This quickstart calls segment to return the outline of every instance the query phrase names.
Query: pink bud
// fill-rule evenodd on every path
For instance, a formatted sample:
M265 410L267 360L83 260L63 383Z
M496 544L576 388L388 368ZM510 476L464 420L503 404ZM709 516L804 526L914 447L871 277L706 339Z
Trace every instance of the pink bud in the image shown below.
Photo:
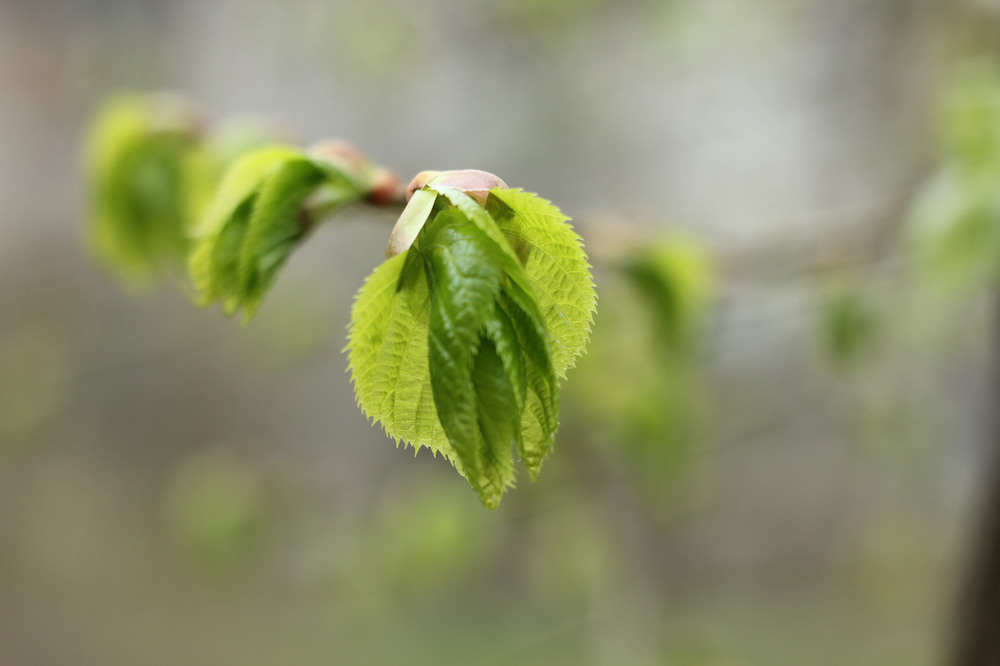
M338 139L328 139L313 145L308 152L312 157L326 161L341 169L355 178L364 179L369 174L371 166L366 157L351 143Z
M439 172L428 171L422 172L415 177L407 189L407 199L411 196L414 191L426 185L450 187L461 191L473 198L481 205L485 207L487 198L491 189L498 188L507 189L507 185L498 177L490 173L479 170L470 169Z
M385 206L390 205L401 199L402 191L401 193L402 184L398 177L393 171L379 167L376 171L371 180L371 184L367 195L367 199L372 205L379 206Z
M406 200L409 201L415 191L421 189L433 178L442 172L434 171L422 171L413 178L406 189Z

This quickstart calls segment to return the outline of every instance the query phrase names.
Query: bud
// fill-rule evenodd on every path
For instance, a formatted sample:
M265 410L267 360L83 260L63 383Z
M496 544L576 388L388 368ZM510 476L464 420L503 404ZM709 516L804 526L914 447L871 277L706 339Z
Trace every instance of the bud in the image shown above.
M178 133L189 139L195 140L201 137L206 133L209 123L206 113L199 105L183 96L167 92L159 92L148 96L145 101L149 126L152 131Z
M402 184L397 175L392 171L385 168L379 167L372 178L367 197L368 202L376 206L387 206L399 201L402 197Z
M434 177L441 173L437 171L422 171L415 176L407 187L406 190L406 200L409 201L413 195L415 191L422 189Z
M339 139L328 139L313 145L308 152L311 157L325 161L341 169L351 177L366 183L370 178L372 167L366 157L353 144Z
M386 206L402 199L401 184L397 175L388 169L373 165L364 154L352 144L338 139L328 139L316 144L308 150L311 157L328 162L340 169L351 178L358 182L366 191L365 197L370 204L377 206Z
M495 175L479 170L423 171L416 175L406 189L407 204L392 232L386 250L387 259L406 251L413 243L432 211L437 195L433 190L424 190L424 186L437 187L449 187L463 192L485 207L490 190L497 188L507 189L507 185Z
M487 172L469 169L439 172L425 171L418 174L411 182L407 189L407 200L411 197L413 192L427 185L451 187L463 192L485 207L487 198L491 189L498 188L507 189L507 185L499 177Z

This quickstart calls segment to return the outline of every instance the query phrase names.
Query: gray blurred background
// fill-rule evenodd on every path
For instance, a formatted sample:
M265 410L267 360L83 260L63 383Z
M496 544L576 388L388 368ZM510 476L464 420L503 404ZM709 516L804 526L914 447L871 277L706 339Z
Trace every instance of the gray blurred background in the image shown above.
M1000 29L996 2L966 0L538 0L445 2L294 0L0 0L0 665L428 664L931 665L945 655L990 416L990 306L987 287L941 298L918 285L899 242L908 209L938 160L934 110L940 87L967 34ZM120 288L87 252L80 152L86 121L113 91L171 89L200 101L213 119L247 116L274 122L302 144L331 136L347 138L406 179L423 169L480 168L550 199L576 220L596 264L600 299L594 353L569 375L557 448L537 484L524 478L496 512L487 512L444 461L398 449L356 409L342 351L352 295L381 257L394 215L361 211L321 228L289 263L255 321L247 326L193 306L182 280L139 293ZM609 362L637 323L620 280L600 261L606 248L679 233L703 242L717 270L697 349L661 387L670 417L645 437L681 454L644 462L619 414L594 409L628 390L632 379ZM831 358L824 321L844 292L863 307L872 329L856 359Z

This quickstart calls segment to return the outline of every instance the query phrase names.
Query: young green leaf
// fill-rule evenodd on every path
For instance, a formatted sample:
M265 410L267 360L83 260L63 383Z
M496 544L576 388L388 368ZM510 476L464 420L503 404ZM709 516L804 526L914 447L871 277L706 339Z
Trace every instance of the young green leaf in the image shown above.
M512 446L520 431L520 408L515 390L492 340L484 337L480 339L480 343L475 355L471 376L474 400L465 399L473 404L476 410L478 432L475 440L477 447L474 454L475 468L465 465L467 479L478 494L484 506L491 509L497 508L504 491L514 485L515 473L512 454Z
M189 259L189 272L200 297L200 304L205 306L222 299L228 313L232 313L238 305L238 300L233 300L241 284L239 268L243 244L255 203L263 182L283 164L299 156L296 150L282 146L257 149L241 157L228 170L195 233L195 244Z
M436 192L429 190L422 189L413 193L391 233L386 250L387 259L406 251L413 243L428 220L438 196Z
M521 293L515 297L526 307L521 307L512 299L509 290L498 299L500 306L514 327L523 356L526 391L522 415L520 436L517 440L519 453L532 479L536 479L544 460L551 450L558 425L559 397L558 380L552 366L552 360L544 323L532 300L526 300Z
M325 172L308 159L294 158L284 163L261 184L240 251L239 264L239 292L231 297L233 305L244 309L244 319L249 320L257 310L263 297L282 265L308 232L312 221L302 209L302 202L317 190L326 177Z
M200 229L200 238L191 257L189 268L204 305L221 300L225 312L230 315L242 308L245 321L252 317L288 256L304 239L319 218L365 195L365 187L328 160L309 157L295 150L282 147L261 148L243 157L229 171Z

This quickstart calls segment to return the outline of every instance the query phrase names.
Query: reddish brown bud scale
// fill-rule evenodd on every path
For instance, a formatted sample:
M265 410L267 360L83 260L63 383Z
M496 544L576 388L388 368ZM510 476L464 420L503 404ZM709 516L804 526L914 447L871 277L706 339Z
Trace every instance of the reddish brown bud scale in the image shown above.
M418 174L411 182L406 191L408 201L414 192L426 185L434 185L450 187L461 191L473 198L481 205L485 207L490 190L497 188L507 189L507 185L498 177L493 174L480 170L468 169L439 172L433 171L425 171Z
M406 200L409 201L413 195L415 191L421 189L433 178L442 172L434 171L422 171L413 178L406 189Z
M387 259L406 251L416 239L431 213L438 195L433 188L438 187L455 189L467 194L485 208L490 191L498 188L507 189L507 185L495 175L478 170L424 171L416 175L406 189L405 196L407 204L391 234L386 251Z
M390 170L383 168L378 168L371 180L371 183L367 197L367 201L373 205L378 206L387 206L403 199L402 183L396 174Z
M310 156L326 161L342 169L351 176L364 181L371 170L371 165L365 156L353 144L339 139L328 139L320 142L312 146L308 152Z
M205 111L196 103L184 97L170 93L159 93L150 97L148 101L150 128L154 131L178 132L191 139L197 139L205 134L209 125L209 120Z
M330 139L319 142L309 149L310 156L327 162L337 167L361 184L366 190L365 199L374 206L386 206L401 201L403 196L402 185L397 175L390 170L373 165L364 154L351 143L338 139Z
M461 191L473 198L481 205L485 207L490 190L497 188L507 189L507 185L498 177L488 172L477 170L457 170L442 172L429 181L430 186L447 186Z

